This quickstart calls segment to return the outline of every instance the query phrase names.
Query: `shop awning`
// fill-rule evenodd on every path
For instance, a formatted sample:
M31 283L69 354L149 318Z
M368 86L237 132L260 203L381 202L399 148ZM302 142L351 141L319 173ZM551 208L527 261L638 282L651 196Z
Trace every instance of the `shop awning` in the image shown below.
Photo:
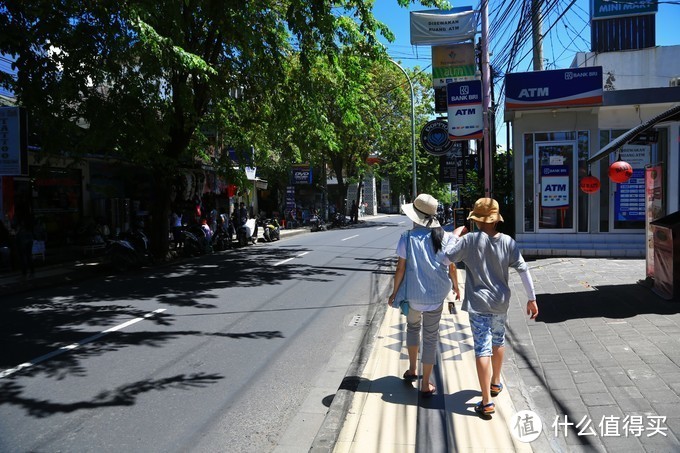
M611 142L587 160L587 164L589 165L606 157L631 141L639 134L646 131L661 122L666 121L672 118L676 115L680 117L680 104L639 125L631 129Z

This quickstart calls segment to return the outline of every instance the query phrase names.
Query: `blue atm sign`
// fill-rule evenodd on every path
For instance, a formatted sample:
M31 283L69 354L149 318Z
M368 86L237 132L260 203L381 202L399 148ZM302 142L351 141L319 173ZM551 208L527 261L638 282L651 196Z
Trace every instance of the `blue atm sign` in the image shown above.
M447 95L449 134L450 141L462 141L483 138L483 132L482 86L480 80L471 80L473 81L456 82L447 84Z
M593 106L602 105L603 99L603 82L602 67L593 67L575 68L556 70L506 74L505 80L506 86L506 93L505 110L520 110L538 108Z

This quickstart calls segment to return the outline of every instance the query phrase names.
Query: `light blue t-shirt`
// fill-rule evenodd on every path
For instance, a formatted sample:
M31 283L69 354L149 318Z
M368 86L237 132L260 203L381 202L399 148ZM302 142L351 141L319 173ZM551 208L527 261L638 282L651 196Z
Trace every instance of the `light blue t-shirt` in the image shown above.
M435 252L431 237L429 228L417 227L412 230L402 234L397 245L397 256L406 259L406 270L396 296L397 300L408 299L410 307L420 311L432 311L438 309L453 287L447 270L451 262L442 251ZM445 236L442 247L449 237ZM410 246L406 245L408 237Z

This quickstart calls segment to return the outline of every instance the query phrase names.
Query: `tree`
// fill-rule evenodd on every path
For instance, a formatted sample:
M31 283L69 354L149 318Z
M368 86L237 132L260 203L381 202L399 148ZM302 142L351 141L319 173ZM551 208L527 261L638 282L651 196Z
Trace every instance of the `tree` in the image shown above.
M18 2L2 0L0 4L0 25L4 30L0 51L16 56L17 79L2 79L16 94L20 104L30 109L36 144L46 153L71 154L93 152L116 157L150 169L155 190L153 237L157 253L167 250L167 224L171 180L177 168L207 158L205 137L201 132L201 126L214 127L223 142L238 149L266 142L264 126L285 121L272 109L279 104L267 97L285 86L286 60L297 52L304 67L318 55L335 56L340 46L361 40L369 48L377 48L378 34L390 35L389 30L373 18L369 0L346 0L331 2L312 0L284 0L276 2L218 2L207 0L186 0L181 2L117 1L82 2L78 0L29 0ZM231 165L224 165L223 156L217 155L215 163L227 172ZM228 94L239 91L244 95L237 100ZM443 2L427 0L420 3L434 5ZM409 0L397 0L403 7Z

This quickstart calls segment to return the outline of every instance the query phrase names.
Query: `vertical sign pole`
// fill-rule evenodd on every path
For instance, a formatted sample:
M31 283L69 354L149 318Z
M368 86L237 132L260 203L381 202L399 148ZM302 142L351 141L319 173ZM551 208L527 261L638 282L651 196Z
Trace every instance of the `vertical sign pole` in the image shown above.
M490 126L489 121L490 115L489 111L490 107L491 89L489 57L489 47L488 0L482 0L481 5L482 24L481 49L482 71L483 131L483 155L484 177L484 187L485 197L493 197L491 180L492 170L492 165L490 141Z

